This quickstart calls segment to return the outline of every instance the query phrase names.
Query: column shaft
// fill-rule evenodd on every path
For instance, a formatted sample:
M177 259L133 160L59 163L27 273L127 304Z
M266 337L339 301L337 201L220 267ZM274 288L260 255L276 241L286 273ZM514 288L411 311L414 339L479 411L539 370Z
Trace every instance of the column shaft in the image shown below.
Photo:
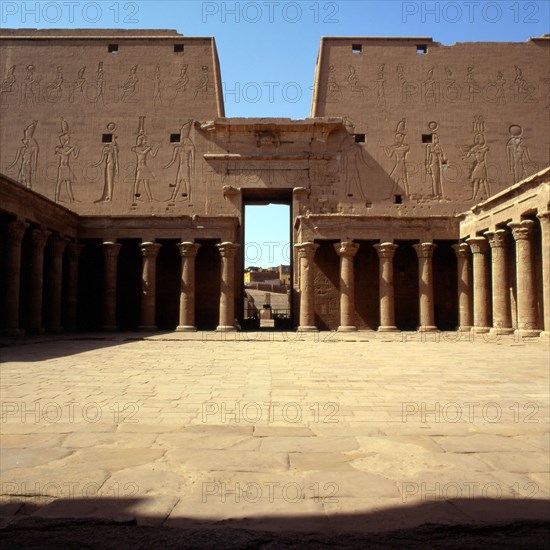
M101 329L110 331L116 330L116 305L117 283L117 259L122 245L114 242L105 242L101 244L104 261L103 266L103 285L102 308L102 322Z
M544 336L550 337L550 212L537 215L539 216L541 227L542 266L543 288L543 310Z
M433 255L436 245L432 243L422 243L414 245L419 261L419 283L420 323L419 330L423 332L436 331L434 316L433 279L433 266L432 261Z
M235 309L235 281L234 272L235 268L234 261L236 251L239 245L229 242L225 242L217 245L222 259L221 280L220 309L219 324L216 330L222 332L230 332L236 330L234 313Z
M379 277L380 325L377 331L384 332L397 331L395 324L394 272L393 265L393 260L397 245L388 242L374 245L379 258Z
M7 335L14 336L21 335L24 331L20 329L19 325L20 301L21 275L21 248L22 242L25 232L28 227L27 223L20 221L13 221L8 224L8 238L6 256L5 305L5 311L4 328Z
M472 329L471 288L471 275L470 248L468 244L464 243L458 243L453 246L457 259L457 280L459 319L459 331L468 332Z
M196 331L195 320L195 262L196 256L201 245L190 242L183 242L178 244L181 256L181 273L180 296L179 323L176 331Z
M61 317L63 273L63 256L68 240L61 237L50 238L51 261L48 282L49 307L48 330L52 332L62 332Z
M153 242L143 242L140 246L142 257L141 303L141 312L139 330L148 331L153 331L157 330L156 321L156 268L157 258L161 245Z
M294 245L298 252L299 263L300 267L300 319L298 331L303 332L310 332L318 330L315 324L314 291L314 270L313 259L316 251L319 245L312 242L307 242Z
M43 303L43 287L44 265L44 249L48 238L51 233L50 231L36 229L31 232L30 280L29 297L29 317L28 324L29 332L35 334L44 332L43 325L42 313Z
M537 327L537 303L534 267L531 238L534 224L533 220L526 220L519 222L513 222L508 224L512 229L513 236L516 244L516 270L518 329L520 335L525 336L537 336L540 332Z
M68 260L67 271L67 279L65 287L65 329L71 331L76 330L77 326L78 285L79 258L84 245L76 243L69 243L67 247Z
M487 255L488 247L487 240L483 237L474 237L466 240L471 249L473 256L473 269L474 309L474 332L481 333L489 332L490 328L490 318L488 292L488 260Z
M340 294L340 325L337 331L346 332L357 330L355 316L356 315L355 308L354 275L354 258L359 248L358 244L351 242L341 242L334 245L336 251L340 258L340 280L339 284Z

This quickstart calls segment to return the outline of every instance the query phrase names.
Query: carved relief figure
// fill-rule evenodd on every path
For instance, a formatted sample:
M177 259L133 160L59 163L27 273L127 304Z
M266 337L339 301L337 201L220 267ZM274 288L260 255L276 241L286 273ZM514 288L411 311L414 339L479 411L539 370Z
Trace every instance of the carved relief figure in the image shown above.
M328 80L327 95L327 102L339 102L342 97L340 87L336 80L336 73L334 65L330 65L329 68Z
M195 88L193 98L196 99L198 94L201 93L201 98L203 102L207 100L208 89L209 79L208 66L204 65L201 68L201 76L199 82Z
M469 98L470 103L475 101L475 95L481 92L481 87L474 77L473 70L474 72L474 67L470 66L467 69L466 84L468 88Z
M69 130L67 122L62 117L61 122L61 132L59 137L60 145L55 147L55 154L59 156L59 162L57 180L55 194L55 202L60 202L60 191L64 183L70 203L76 201L73 191L72 184L76 179L70 165L70 157L77 159L79 154L79 149L77 145L71 145L70 142Z
M147 165L147 157L150 152L152 157L156 157L160 145L152 146L147 144L147 139L144 128L144 123L145 117L141 115L136 143L132 150L136 154L137 161L135 175L133 195L134 200L141 200L141 195L139 191L140 183L144 183L143 184L148 201L153 201L153 197L150 186L150 182L156 178Z
M349 74L347 80L350 86L350 90L353 92L357 92L362 93L365 87L360 84L355 67L349 64Z
M469 199L473 201L477 198L478 193L482 186L485 194L486 199L490 194L486 161L487 154L490 149L486 144L485 136L481 133L477 133L474 137L474 144L471 146L466 146L465 151L461 158L466 159L473 158L473 162L470 173L470 180L473 186L472 191L472 197Z
M446 100L450 102L453 102L461 98L462 92L462 88L456 81L453 75L452 69L448 67L445 67L445 85L443 90L443 94Z
M138 65L134 65L131 69L127 79L123 85L122 90L121 102L130 101L134 98L138 81L137 72Z
M26 67L26 74L25 79L23 85L23 101L25 104L29 103L33 104L37 102L37 93L36 86L39 86L40 79L34 76L35 67L31 64Z
M153 105L154 107L158 103L162 104L161 92L162 90L162 85L160 77L160 70L159 65L157 65L155 71L153 79L153 98L152 96Z
M95 104L97 105L100 99L103 106L106 106L104 98L105 84L104 74L103 67L103 62L99 62L97 74L96 79L96 95L94 101Z
M5 98L4 94L13 93L13 87L16 81L15 73L16 65L12 65L7 71L5 78L2 83L0 89L0 104L4 104L4 98Z
M415 94L418 88L416 84L412 82L407 81L404 72L404 68L402 64L397 65L397 76L400 82L401 90L401 95L402 103L407 103L412 100L413 95Z
M184 92L189 81L189 78L187 74L187 70L188 66L187 64L183 64L181 69L179 78L175 83L173 87L175 88L175 94L173 100L177 98L180 93Z
M69 101L73 103L75 94L77 91L82 95L84 90L84 85L86 81L84 74L87 66L83 66L78 70L77 77L70 89Z
M62 67L57 65L56 72L56 76L54 81L53 81L47 86L46 91L48 100L52 101L56 101L60 99L62 95L62 88L64 80L62 73Z
M32 181L37 169L37 161L39 149L38 144L34 138L34 134L38 121L34 120L31 124L26 127L24 131L24 138L21 140L23 145L17 149L15 160L7 167L10 169L20 162L20 164L17 178L20 183L24 184L27 188L32 189Z
M353 197L352 184L357 189L361 198L365 201L365 194L363 188L361 174L361 165L369 167L368 163L364 160L362 148L355 143L348 151L344 153L343 160L345 171L345 192L348 197Z
M514 92L514 98L515 102L536 102L537 100L534 96L537 86L534 84L527 82L523 75L522 70L517 64L515 67Z
M427 77L423 84L424 84L424 97L426 105L435 105L439 101L438 92L438 84L433 77L434 68L433 67L427 71Z
M394 142L392 145L384 146L384 151L387 157L391 159L394 159L395 163L389 175L392 178L396 185L401 185L405 192L406 196L410 196L406 159L411 147L405 142L406 132L405 134L406 124L405 119L402 119L397 125L394 137Z
M384 106L386 105L385 90L385 83L384 72L385 64L379 64L377 71L377 105Z
M525 178L528 174L524 163L531 161L529 151L527 146L523 145L523 130L521 126L517 125L511 125L509 128L510 137L506 145L507 158L509 171L513 176L513 182L516 183Z
M506 103L505 90L504 86L506 82L501 71L498 70L496 80L490 84L492 86L496 88L495 99L495 104L501 104L505 105Z
M115 179L119 172L118 147L116 140L117 136L113 134L117 126L112 122L107 125L107 128L112 135L112 141L103 144L103 146L100 160L91 166L95 167L104 164L104 185L102 197L94 202L96 203L103 202L111 202L113 197L114 183Z
M191 203L191 181L194 173L195 159L195 147L190 135L193 119L189 119L182 127L180 131L180 142L175 145L173 151L172 160L163 168L167 169L173 165L177 159L178 165L175 183L169 185L173 188L169 202L175 202L182 184L184 187L184 192L181 193L182 197Z
M426 173L430 175L432 180L432 194L434 198L442 199L446 199L443 189L443 167L447 162L446 156L441 146L439 137L436 131L438 126L436 122L430 122L429 126L432 131L432 143L428 143L426 147L426 156L425 161Z

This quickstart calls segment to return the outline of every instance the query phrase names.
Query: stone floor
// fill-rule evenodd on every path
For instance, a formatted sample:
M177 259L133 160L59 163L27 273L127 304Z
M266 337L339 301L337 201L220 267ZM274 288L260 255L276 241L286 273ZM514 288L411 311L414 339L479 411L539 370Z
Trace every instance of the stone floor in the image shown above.
M45 525L89 522L105 526L169 527L220 536L230 528L254 538L254 533L322 537L352 543L354 536L381 536L431 528L498 526L500 537L505 526L522 524L509 537L532 525L536 535L550 515L549 420L549 340L461 335L453 333L428 334L359 332L351 334L242 333L148 334L135 333L67 335L0 340L2 536L11 541Z

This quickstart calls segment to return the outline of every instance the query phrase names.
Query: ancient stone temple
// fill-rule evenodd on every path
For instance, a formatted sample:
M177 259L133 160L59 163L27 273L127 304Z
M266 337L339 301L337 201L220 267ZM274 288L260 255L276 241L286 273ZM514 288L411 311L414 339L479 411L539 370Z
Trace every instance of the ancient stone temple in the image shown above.
M446 47L428 38L323 38L315 74L311 118L302 120L225 118L217 50L213 38L185 37L173 31L43 30L0 30L0 242L1 324L5 334L68 330L235 330L243 316L243 214L245 205L275 202L290 205L292 218L292 321L297 330L453 330L537 335L550 332L550 142L550 36L532 38L525 43L461 43Z

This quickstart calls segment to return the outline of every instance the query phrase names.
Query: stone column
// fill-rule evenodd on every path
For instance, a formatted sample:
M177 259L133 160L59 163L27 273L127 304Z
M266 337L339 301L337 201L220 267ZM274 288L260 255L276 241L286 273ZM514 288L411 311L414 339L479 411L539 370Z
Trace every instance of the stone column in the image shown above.
M516 274L517 288L518 332L520 336L536 336L541 332L537 328L537 305L536 289L534 275L534 265L532 251L531 237L534 224L533 220L526 220L519 222L513 222L508 224L512 231L516 246Z
M419 262L419 290L420 312L420 322L419 331L425 332L436 331L437 327L435 326L434 315L433 280L433 269L432 260L434 251L437 245L430 243L420 243L413 246L416 251Z
M313 332L318 330L315 324L314 295L314 269L313 260L315 252L320 245L310 242L306 242L294 245L298 252L300 275L300 321L298 329L299 332Z
M44 256L44 249L51 231L35 229L31 231L31 254L29 270L30 276L28 293L29 299L29 311L28 328L30 333L37 334L44 332L42 324L43 292Z
M141 292L141 307L140 324L137 330L148 331L153 331L157 330L156 321L156 264L157 258L161 245L153 242L142 242L140 248L142 255L142 269Z
M78 284L79 258L84 246L77 243L69 243L67 247L68 262L67 269L66 293L65 310L65 329L71 331L77 330L77 312L78 290Z
M490 331L490 319L488 299L488 260L487 256L488 248L487 240L483 237L474 237L466 240L471 249L473 256L473 279L474 325L473 329L475 333L485 333Z
M457 257L458 302L459 314L459 326L458 330L462 332L469 332L472 327L471 289L471 276L470 253L470 248L468 244L464 243L459 243L452 245Z
M21 248L22 242L25 232L28 227L27 223L20 221L13 221L8 224L8 236L5 269L6 273L5 286L5 314L4 325L5 333L10 336L15 336L22 335L24 332L19 326L20 295L21 279Z
M514 331L512 327L510 295L507 272L507 255L506 251L507 237L507 231L503 229L499 229L493 232L491 231L485 233L491 249L492 273L492 301L493 327L490 332L497 334L512 334Z
M217 245L222 259L221 274L221 284L220 307L219 324L216 330L220 332L229 332L236 331L234 309L235 302L234 261L235 255L239 245L229 242L225 242Z
M544 314L543 321L544 323L542 336L550 338L550 212L537 215L539 217L541 226L542 266L543 288L543 306Z
M176 331L189 332L196 331L195 320L195 259L201 245L190 242L183 242L178 244L181 256L181 270L180 293L179 324Z
M102 330L112 331L117 329L116 322L116 306L117 284L117 259L122 245L115 242L103 242L101 246L104 260L103 269L102 324L101 326Z
M51 255L50 275L48 281L49 306L48 331L59 333L63 330L61 323L62 292L63 274L63 255L69 239L61 237L53 237L50 239Z
M398 331L395 322L394 276L393 261L394 255L398 245L388 242L374 245L379 258L379 275L380 325L377 331L384 332Z
M337 330L343 332L357 331L355 316L354 270L354 258L359 248L359 244L347 241L346 242L336 243L334 245L335 250L340 257L340 280L339 284L340 296L340 325Z

